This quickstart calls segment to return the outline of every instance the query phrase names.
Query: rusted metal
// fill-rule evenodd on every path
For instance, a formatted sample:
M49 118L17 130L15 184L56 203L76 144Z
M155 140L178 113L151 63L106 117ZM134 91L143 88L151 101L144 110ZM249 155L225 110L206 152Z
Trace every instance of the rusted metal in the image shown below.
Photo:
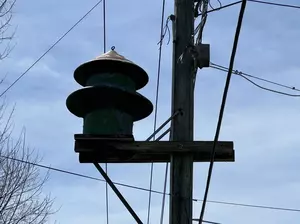
M86 86L87 81L91 75L99 73L120 73L128 76L135 82L136 86L136 90L140 89L146 85L149 79L146 71L136 64L123 56L119 54L113 49L99 56L92 60L82 64L75 70L74 75L75 80L82 86Z

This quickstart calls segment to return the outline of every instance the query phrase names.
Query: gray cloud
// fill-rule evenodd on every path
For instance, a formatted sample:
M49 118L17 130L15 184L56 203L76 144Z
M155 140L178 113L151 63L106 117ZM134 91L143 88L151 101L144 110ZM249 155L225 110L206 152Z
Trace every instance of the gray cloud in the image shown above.
M299 156L298 147L299 106L298 99L279 96L259 90L237 77L233 77L226 108L223 127L221 133L221 140L235 140L236 163L216 163L209 198L213 200L218 200L291 207L297 207L299 203L298 191L299 183L297 172ZM66 96L79 87L73 79L73 71L81 63L91 59L101 53L103 48L102 31L102 13L99 7L28 73L7 95L8 99L18 104L15 118L16 134L22 126L26 126L28 140L44 157L44 163L99 177L92 165L79 164L77 155L73 152L73 134L81 131L82 121L69 113L65 106ZM298 74L299 66L297 54L299 50L298 42L299 32L295 24L298 17L297 11L249 3L240 41L236 62L236 68L254 75L298 86L299 81ZM123 1L108 1L107 24L108 47L114 44L119 52L143 67L149 73L150 83L140 91L154 103L156 78L161 2L157 2ZM19 2L16 11L14 22L18 27L16 40L17 44L9 59L2 62L2 72L8 72L7 86L16 77L82 15L87 11L92 4L54 1L48 2L35 1L30 4ZM104 184L58 173L51 173L51 177L44 191L56 196L56 204L63 207L53 218L62 223L92 223L105 222L105 211ZM198 73L195 97L195 140L213 140L221 96L226 74L212 69L203 69ZM209 15L204 34L204 40L211 44L211 58L213 62L227 66L229 59L239 7L235 6ZM207 207L206 219L223 223L298 223L298 213L272 211L212 204ZM148 187L150 165L125 165L109 165L109 172L113 180ZM171 53L171 45L164 45L159 108L159 124L168 118L170 113ZM121 187L121 191L145 221L148 199L147 193ZM132 223L132 219L115 196L110 192L111 223ZM195 197L202 198L207 168L207 164L195 164ZM134 132L136 139L143 140L152 133L153 114L148 118L135 124ZM155 165L154 189L163 189L164 165ZM153 195L152 223L159 221L161 195ZM167 2L167 14L172 13L173 3ZM199 215L200 203L195 203L195 218Z

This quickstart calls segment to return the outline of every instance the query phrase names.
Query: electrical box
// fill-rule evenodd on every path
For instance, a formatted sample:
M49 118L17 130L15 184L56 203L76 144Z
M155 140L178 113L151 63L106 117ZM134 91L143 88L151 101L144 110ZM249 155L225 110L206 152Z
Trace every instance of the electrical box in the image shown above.
M210 45L208 44L198 44L200 45L196 45L194 50L193 52L193 56L196 61L197 66L200 68L209 67L210 65Z

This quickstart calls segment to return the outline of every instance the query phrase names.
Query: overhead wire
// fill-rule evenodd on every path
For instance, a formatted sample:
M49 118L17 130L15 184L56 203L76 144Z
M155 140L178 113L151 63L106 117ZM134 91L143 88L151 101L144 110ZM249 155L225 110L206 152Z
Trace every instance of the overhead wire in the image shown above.
M159 49L161 49L163 43L164 37L165 39L166 34L168 34L168 38L167 45L169 44L171 38L171 34L170 29L168 25L171 20L173 21L174 20L173 15L169 15L165 23L165 25L163 29L164 30L160 40L158 43L160 45ZM164 212L165 203L166 189L167 182L168 168L169 164L167 161L165 169L165 174L163 190L162 205L161 209L160 224L163 224ZM162 23L164 16L162 11L162 13Z
M204 223L215 224L222 224L220 223L214 222L205 220L201 221ZM192 219L192 221L199 221L199 219Z
M106 0L103 0L103 53L106 53ZM105 190L106 206L106 223L109 224L109 199L108 184L106 180ZM109 164L105 163L105 173L108 174L108 165Z
M202 0L196 0L193 2L197 4L195 4L194 13L194 17L196 18L201 14L198 12L201 12L201 8Z
M106 0L103 0L103 40L104 54L106 51Z
M203 32L207 19L207 15L209 0L201 0L202 4L201 4L197 7L202 7L201 12L201 20L199 26L197 34L198 32L198 34L196 38L196 45L200 44L201 43L202 43Z
M44 164L35 163L15 158L2 155L0 155L1 158L3 158L23 163L34 166L53 171L70 175L87 179L94 180L94 181L107 182L103 179L70 171L64 169L60 169L55 167L43 165ZM236 206L242 207L246 207L263 209L267 209L280 211L295 212L300 212L300 209L292 208L277 207L273 206L268 206L249 204L242 203L228 202L223 201L207 200L207 203ZM145 188L128 184L117 182L113 182L115 185L141 191L149 192L151 190L146 188ZM164 193L160 191L155 190L151 189L152 193L163 195ZM201 202L204 200L194 198L193 201L196 202ZM171 196L170 193L166 193L166 195Z
M264 4L277 6L291 8L300 9L300 6L298 5L285 4L281 3L270 2L257 0L249 0L247 1L252 2Z
M233 45L231 56L230 58L229 69L227 76L223 94L222 101L220 109L218 121L215 135L213 145L212 151L211 152L209 168L207 178L204 196L201 210L199 220L199 224L202 224L203 219L208 195L210 184L213 168L215 156L216 146L218 141L221 128L222 124L223 116L225 108L227 96L228 92L233 69L236 52L240 33L245 10L246 6L247 0L243 0L241 6L236 29Z
M242 2L242 0L238 1L235 2L231 3L230 3L226 5L222 5L221 1L220 3L220 7L216 8L211 7L212 9L205 11L203 12L201 9L201 13L196 16L202 15L200 16L207 15L209 13L230 7L238 4ZM202 24L200 22L196 27L194 31L195 36L199 31L200 28Z
M164 211L165 205L166 195L171 195L166 193L167 184L167 180L169 167L169 162L167 162L165 167L165 171L164 182L162 196L162 205L161 209L160 224L163 224L164 220ZM176 114L180 114L181 112L181 110L179 110L174 113ZM168 128L169 132L171 131L171 128ZM174 116L173 114L172 118Z
M164 220L164 212L166 196L167 179L168 175L169 164L167 161L165 169L164 183L163 188L162 203L160 219L160 224L163 224ZM161 38L160 42L162 42L165 37L166 33L167 30L168 32L168 40L167 44L169 44L171 38L171 34L170 30L168 26L169 21L171 20L172 15L168 16L165 27L165 30L163 36Z
M287 4L278 3L270 2L255 0L248 0L249 2L265 4L276 6L283 7L298 9L300 9L300 6ZM238 4L242 2L242 0L238 0L240 1L233 2L225 5L223 5L217 8L213 8L207 11L206 14L230 7ZM199 25L197 26L194 33L196 34L199 30L201 24L197 24ZM197 16L198 18L198 16L203 14L202 11L202 10L199 11L202 13L198 13Z
M166 196L167 180L169 167L169 163L167 161L165 169L164 184L163 189L162 202L161 213L160 220L160 224L163 224L164 218L164 212L165 204Z
M164 29L164 25L165 5L165 0L162 0L162 11L161 16L160 35L159 48L158 59L157 76L156 89L155 104L154 119L153 128L153 132L157 131L156 130L157 123L158 107L159 92L160 82L161 63L162 51L162 47L163 41L165 34ZM152 162L150 166L150 171L149 186L150 192L149 190L148 200L147 219L147 224L151 223L150 222L151 205L152 193L153 175L154 163ZM169 18L168 17L166 24L166 30L169 30L168 25ZM155 135L153 135L153 141L155 141ZM169 33L169 37L170 39L170 35Z
M223 5L217 8L212 9L207 11L207 13L210 13L215 11L219 11L219 10L227 8L238 4L242 2L242 0L234 2L224 5Z
M257 87L264 90L275 93L282 95L293 97L300 97L300 95L298 94L292 94L286 93L279 91L264 87L252 81L252 80L241 74L238 75L240 76L248 81Z
M196 35L196 39L195 44L196 46L201 44L202 42L203 33L205 25L207 20L207 16L208 6L210 4L210 0L198 0L198 1L195 7L194 11L197 11L197 14L200 9L201 9L201 20L199 24L194 31L194 35ZM193 88L195 88L196 79L197 75L198 66L194 63L193 80ZM197 18L197 15L194 17Z
M279 3L271 2L256 0L247 0L250 2L263 4L276 6L290 8L296 9L300 9L300 7L299 5L295 5ZM209 13L230 7L238 4L242 2L242 0L234 2L233 2L222 6L217 8L212 9L207 11L207 13ZM198 14L201 15L201 14L202 13Z
M211 9L215 9L215 7L213 7L210 1L210 0L208 2L208 3ZM219 4L219 7L217 8L221 8L222 6L222 4L220 0L217 0Z
M241 75L247 76L251 78L255 79L272 84L285 88L296 91L300 92L300 89L295 87L295 86L286 85L281 83L276 82L266 79L256 76L248 74L244 72L242 72L238 70L233 70L233 73L236 75L243 74ZM225 71L227 72L228 70L228 68L224 66L210 62L210 67L217 69L221 68Z
M167 45L170 43L171 35L170 29L168 24L169 24L170 19L171 21L171 16L168 16L168 17L165 24L163 29L164 31L163 30L163 34L160 39L160 41L156 44L160 45L163 41L166 35L168 34L168 38Z
M102 168L96 161L94 164L94 165L99 172L110 186L111 188L120 200L124 206L125 206L127 210L132 216L138 224L143 224L143 223L137 214L129 204L127 201L115 185L106 173Z
M0 98L9 90L23 77L47 54L66 36L69 33L85 18L103 1L101 0L99 0L90 10L81 17L78 21L57 40L42 54L39 58L22 73L16 80L12 83L0 94Z
M300 209L289 208L279 207L269 206L259 205L249 204L239 203L229 202L219 201L211 200L207 200L207 202L212 203L226 205L236 206L243 207L257 208L261 209L265 209L281 211L294 212L300 212ZM201 202L204 200L200 200L194 199L195 202Z
M278 94L284 95L292 97L300 97L300 94L293 94L287 93L269 88L262 86L256 83L250 79L251 78L256 79L265 82L275 85L292 90L300 92L300 89L297 88L292 86L288 86L280 83L275 82L265 79L255 76L247 74L237 70L233 70L233 74L234 74L243 78L252 84L261 89L272 92ZM211 66L209 67L226 72L228 72L228 68L211 63ZM245 77L247 76L250 77L250 78Z

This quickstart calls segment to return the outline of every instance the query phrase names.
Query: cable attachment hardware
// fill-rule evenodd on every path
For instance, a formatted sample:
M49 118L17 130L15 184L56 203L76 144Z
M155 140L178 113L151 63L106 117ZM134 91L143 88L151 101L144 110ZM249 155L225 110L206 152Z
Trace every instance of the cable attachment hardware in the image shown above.
M203 44L201 43L197 45L192 49L190 51L196 63L196 66L200 68L201 69L205 67L209 67L210 63L210 45L208 44Z
M176 20L176 16L172 14L169 16L170 20L174 22Z
M243 75L243 72L242 72L238 70L233 70L233 74L240 75L240 76Z
M201 69L205 67L209 67L210 65L210 45L208 44L203 44L201 43L195 46L196 45L193 45L187 46L185 50L180 56L178 59L179 62L183 63L183 59L185 54L188 53L190 54L196 63L195 63L197 67L198 67Z

